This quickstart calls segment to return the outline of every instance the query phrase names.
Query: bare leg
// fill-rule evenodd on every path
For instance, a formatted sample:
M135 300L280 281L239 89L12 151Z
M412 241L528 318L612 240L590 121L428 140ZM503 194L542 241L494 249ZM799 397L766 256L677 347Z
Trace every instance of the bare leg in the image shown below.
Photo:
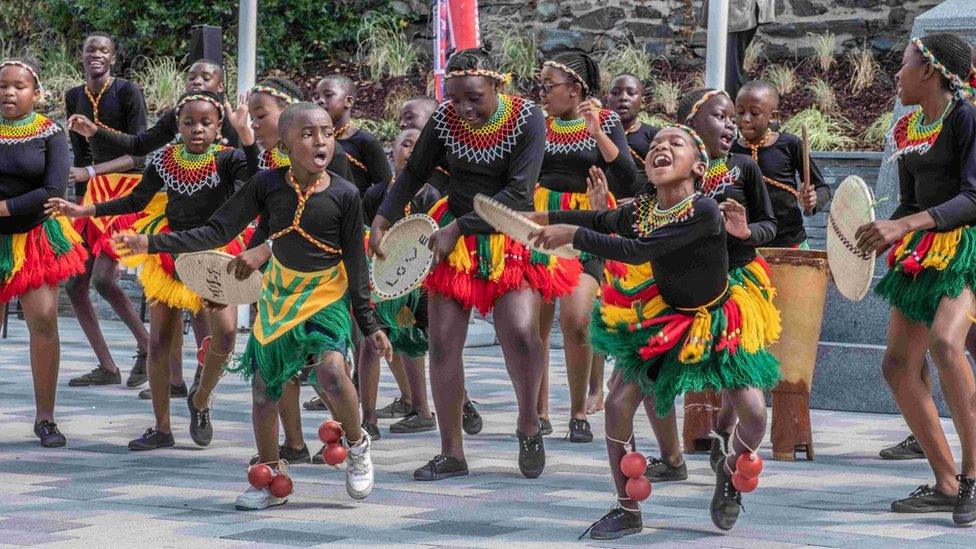
M431 322L429 328L430 372L432 396L438 418L438 426L441 438L441 455L463 460L464 456L462 437L462 410L464 399L464 375L462 357L463 347L472 310L463 308L458 302L430 293L428 306Z
M609 392L606 399L605 422L605 430L607 438L607 452L612 478L617 492L619 504L628 509L635 510L639 508L639 503L628 498L625 489L627 478L620 469L620 462L626 451L625 446L618 441L631 441L633 437L633 420L635 412L644 398L636 384L628 383L619 375L614 374L611 379Z
M60 354L57 311L58 287L45 285L20 295L20 302L23 308L29 333L30 358L33 381L36 411L35 423L43 420L54 421L54 411Z
M597 281L587 275L580 277L579 283L569 295L560 299L560 324L564 340L564 348L571 401L571 417L575 419L586 419L586 400L593 355L589 340L589 326L595 298L599 289Z
M260 463L278 462L279 458L278 439L278 418L275 402L267 396L266 387L259 369L255 369L252 380L252 422L255 440Z
M494 312L495 326L502 349L508 372L514 387L519 410L518 427L522 434L529 437L534 436L540 429L537 403L542 377L542 366L544 362L544 351L539 334L539 313L541 298L534 290L527 290L511 291L501 296L496 300ZM460 417L459 408L455 416Z
M409 393L412 398L411 402L414 410L422 417L429 419L432 415L428 404L424 358L423 356L414 358L399 353L394 356L394 362L401 364L401 368L404 374L409 387Z
M728 393L723 391L721 408L716 419L716 430L721 433L730 433L738 420L735 409Z
M540 389L538 397L538 414L540 418L549 419L549 386L550 344L551 332L555 315L555 303L548 303L542 302L539 315L540 321L539 330L543 347L542 351L543 355L542 376L540 384Z
M110 352L100 328L96 312L90 298L89 292L93 269L94 259L89 257L84 272L67 280L65 284L66 291L79 324L95 355L100 367L115 373L118 369Z
M605 406L604 388L605 382L604 378L605 356L598 353L594 353L592 362L588 392L586 408L587 414L592 414L603 410Z
M134 337L139 351L143 353L147 351L149 339L148 331L142 322L131 301L118 284L118 262L106 255L101 255L96 258L92 268L91 283L100 296L108 302L118 317L122 320Z
M174 348L182 339L182 310L158 304L150 306L150 341L148 361L148 375L154 413L156 422L155 429L163 433L170 433L170 380L169 361Z
M765 434L766 424L766 407L763 394L759 389L748 387L743 388L723 390L723 396L727 395L735 410L740 420L729 443L731 454L726 460L726 464L729 470L734 472L738 455L759 449Z
M673 467L677 467L684 463L683 453L679 438L679 431L674 407L666 417L658 417L655 412L655 406L653 397L647 395L644 399L644 407L659 447L662 459Z
M330 402L330 408L336 421L341 424L348 441L355 442L362 440L363 435L356 391L349 376L345 370L344 355L338 352L331 351L323 354L319 363L315 367L317 385L316 389L325 401Z
M359 396L361 400L362 416L365 421L377 425L376 406L380 373L380 357L370 341L363 338L356 347L356 363L359 385Z
M403 355L395 354L393 360L388 363L389 368L395 379L401 394L400 400L405 403L414 407L412 392L412 388L404 365L401 359ZM426 394L423 399L426 401ZM423 391L426 393L426 389Z
M296 377L284 384L282 394L277 403L277 411L284 433L284 445L295 450L299 450L305 446L303 435L301 417L301 409L299 405L300 395L300 383Z
M198 387L193 395L193 406L200 411L208 408L211 396L220 378L224 372L223 368L229 359L234 349L236 337L237 306L226 306L212 309L204 309L202 315L208 324L212 339L208 351L205 355Z

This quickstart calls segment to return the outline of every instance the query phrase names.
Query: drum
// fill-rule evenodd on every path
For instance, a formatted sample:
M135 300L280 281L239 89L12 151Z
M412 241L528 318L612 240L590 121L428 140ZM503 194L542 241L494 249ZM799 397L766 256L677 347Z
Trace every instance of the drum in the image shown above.
M793 461L797 450L804 450L811 461L814 455L809 415L809 400L817 354L826 299L828 272L827 254L823 251L776 248L760 248L759 252L769 264L771 281L776 290L774 302L781 315L782 329L780 339L768 349L779 360L783 381L773 390L772 435L774 459Z

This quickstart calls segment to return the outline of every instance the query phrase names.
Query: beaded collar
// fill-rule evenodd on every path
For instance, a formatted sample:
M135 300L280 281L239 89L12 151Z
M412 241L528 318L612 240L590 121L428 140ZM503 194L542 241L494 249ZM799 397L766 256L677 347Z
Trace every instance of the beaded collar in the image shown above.
M647 237L655 230L664 226L685 221L694 214L694 201L699 196L697 192L689 196L673 206L665 210L659 208L656 196L642 193L635 198L635 221L633 227L638 236Z
M443 103L433 115L434 125L438 138L442 140L451 153L469 162L480 164L488 164L511 152L514 148L523 131L525 123L531 113L534 103L523 98L502 94L498 94L498 107L495 112L484 126L474 129L456 112L452 102Z
M24 143L36 139L42 139L61 131L61 127L50 119L36 112L32 112L24 117L16 120L8 120L0 117L0 145L10 145Z
M570 120L565 120L555 117L548 117L546 121L547 130L545 154L568 154L592 149L596 147L596 142L587 129L585 120L581 118ZM620 124L620 118L615 112L601 108L599 115L602 130L608 134L614 126Z
M289 157L285 154L276 146L269 150L262 150L258 157L258 166L259 170L271 170L283 167L288 167L291 165Z
M922 123L925 114L918 108L900 118L893 127L889 135L895 149L889 160L893 160L907 154L924 154L929 151L936 141L942 129L944 120L955 104L955 100L950 100L937 120L927 125Z
M189 153L183 144L172 144L154 153L150 160L150 164L157 172L164 182L167 190L171 190L182 195L189 196L202 188L215 188L220 182L216 158L216 154L229 148L213 143L205 152L198 154Z
M705 197L712 197L720 193L726 187L734 184L739 179L740 173L740 169L737 165L730 170L727 163L728 157L715 158L709 161L708 169L702 179L701 187L699 193Z

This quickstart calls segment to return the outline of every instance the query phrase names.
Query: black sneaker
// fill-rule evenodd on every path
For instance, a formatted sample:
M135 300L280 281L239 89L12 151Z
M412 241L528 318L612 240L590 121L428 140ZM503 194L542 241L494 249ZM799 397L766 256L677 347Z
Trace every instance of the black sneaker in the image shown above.
M104 368L98 366L90 372L75 378L69 380L69 386L74 387L82 387L121 384L121 375L119 371L111 372Z
M377 417L384 419L401 418L407 416L413 412L413 408L411 404L404 402L400 397L394 399L391 403L377 411Z
M569 429L568 438L571 443L588 443L593 440L593 436L590 425L586 419L580 419L572 418L569 423ZM540 420L540 432L542 432L542 420Z
M540 431L530 437L525 435L520 431L516 432L519 442L519 455L518 462L521 473L527 478L535 478L541 475L545 467L545 452L542 432Z
M41 420L40 422L36 422L34 426L34 434L39 437L41 445L47 448L62 447L66 445L66 439L62 433L58 429L57 424L48 420Z
M134 388L146 383L148 379L147 374L147 359L148 355L144 352L141 352L134 356L136 360L134 365L126 381L126 386L130 388Z
M894 501L891 505L891 511L897 513L917 513L950 512L954 510L956 497L943 494L928 485L921 485L906 498Z
M458 476L465 476L469 474L466 461L443 455L437 455L424 466L414 471L413 476L415 480L422 481L436 481Z
M678 466L673 466L666 461L660 458L650 458L647 469L644 475L653 483L660 482L683 481L688 478L687 464L684 462Z
M714 524L721 530L731 530L735 524L739 515L741 507L741 494L733 485L726 467L719 467L716 477L716 487L710 505L710 513Z
M547 436L552 434L553 428L551 422L548 418L540 418L539 421L540 431L543 436Z
M925 459L925 455L916 437L911 433L906 439L892 446L884 448L879 452L880 458L886 460L900 460Z
M163 433L152 428L148 428L142 437L133 440L128 443L128 449L135 451L147 451L167 447L171 447L175 445L175 441L172 433Z
M170 397L172 398L187 397L189 393L186 384L182 384L180 385L170 385ZM152 400L151 389L147 388L139 392L139 398L142 400Z
M380 440L381 436L377 425L364 420L361 426L362 430L366 432L370 437L372 441Z
M313 463L313 460L308 451L307 445L303 445L301 449L296 450L280 444L279 449L279 459L287 461L289 465ZM254 465L258 463L260 455L256 454L249 460L249 465ZM321 455L321 451L317 456L319 459L319 463L323 463Z
M328 410L327 406L321 398L316 396L303 403L303 409L311 411L321 411Z
M729 451L729 444L730 434L723 432L718 434L722 437L720 442L717 438L712 438L710 452L710 465L713 472L717 472L719 463L725 458Z
M591 525L588 531L590 539L603 540L607 540L616 539L641 532L643 528L641 513L639 510L629 510L619 506L612 509L600 519Z
M190 424L189 428L191 439L199 446L208 446L212 440L213 436L213 426L210 417L211 409L198 410L193 403L194 392L190 392L187 397L187 404L190 416Z
M955 504L953 511L953 519L956 525L961 526L971 526L976 520L976 478L966 477L959 475L956 477L959 482L959 489Z
M481 432L483 428L483 421L479 413L475 407L475 402L468 399L466 399L462 410L462 426L465 433L469 435L475 435Z
M390 432L398 434L407 434L431 431L436 429L436 420L433 414L430 418L425 418L416 412L413 412L390 426Z

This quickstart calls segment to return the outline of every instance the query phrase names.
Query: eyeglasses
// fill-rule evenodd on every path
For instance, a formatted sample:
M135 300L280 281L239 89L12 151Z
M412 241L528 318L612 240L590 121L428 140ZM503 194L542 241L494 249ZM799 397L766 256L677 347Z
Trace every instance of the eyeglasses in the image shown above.
M550 94L555 87L565 85L572 85L572 82L559 82L555 83L541 83L541 89L544 94Z

